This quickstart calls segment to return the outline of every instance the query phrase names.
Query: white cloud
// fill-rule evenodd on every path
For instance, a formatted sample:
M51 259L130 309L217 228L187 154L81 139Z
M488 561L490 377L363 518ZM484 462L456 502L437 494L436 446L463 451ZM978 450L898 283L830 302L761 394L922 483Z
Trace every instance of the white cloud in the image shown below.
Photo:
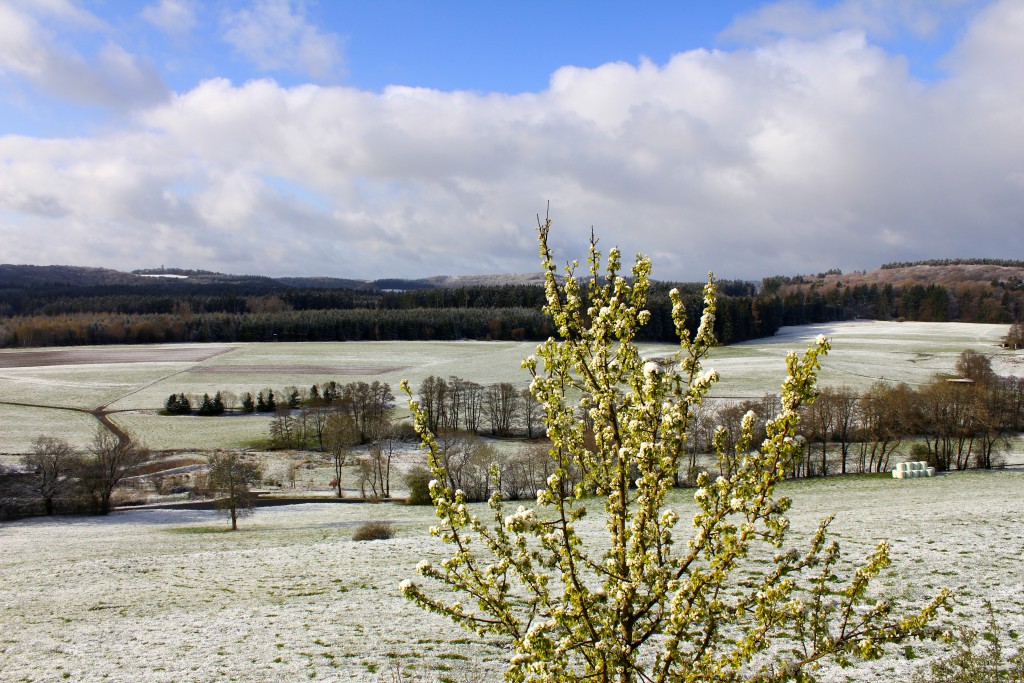
M977 0L844 0L828 7L820 8L808 0L784 0L763 6L752 12L740 16L722 34L723 38L757 44L768 39L782 37L801 39L813 39L836 31L857 30L877 39L890 38L904 30L916 36L927 36L933 34L951 8L971 4Z
M980 12L949 59L949 78L927 85L908 75L905 60L874 45L861 28L845 28L802 39L785 38L734 51L694 51L675 55L668 64L610 64L594 69L564 68L540 94L499 95L394 87L377 94L344 87L283 87L269 79L239 85L213 79L144 112L134 127L93 139L57 140L0 137L0 234L7 260L115 265L131 268L163 263L239 272L377 277L535 270L534 217L551 199L557 249L566 259L579 255L592 224L606 246L619 243L627 254L642 250L654 256L656 277L700 279L710 268L723 278L872 267L897 259L1024 254L1020 178L1024 176L1024 74L1009 66L1022 63L1020 4L1005 1Z
M142 18L166 33L173 36L180 37L190 33L197 25L196 11L193 3L187 0L160 0L156 3L145 7L141 14Z
M151 65L111 41L106 41L91 62L70 44L59 39L52 29L54 23L71 31L98 31L103 29L103 23L94 16L61 0L50 0L39 3L24 3L0 2L0 73L27 82L33 86L59 98L78 103L124 110L143 104L151 104L166 97L167 91L160 76Z
M337 35L323 32L307 20L303 6L288 0L257 0L253 7L225 13L224 18L224 38L240 55L262 69L270 71L278 70L299 72L316 78L336 77L342 64L341 41Z

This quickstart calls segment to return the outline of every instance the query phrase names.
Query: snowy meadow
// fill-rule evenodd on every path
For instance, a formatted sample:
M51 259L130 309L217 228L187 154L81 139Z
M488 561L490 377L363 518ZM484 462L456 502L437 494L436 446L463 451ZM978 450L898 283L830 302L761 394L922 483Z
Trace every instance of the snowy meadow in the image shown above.
M140 509L116 511L108 517L35 518L0 524L0 681L296 681L499 681L505 655L500 642L488 642L414 606L399 595L399 582L416 577L416 564L445 557L447 549L428 535L433 509L392 504L314 503L257 509L234 534L214 511ZM117 355L68 355L62 363L36 364L28 351L4 351L19 358L0 359L0 452L12 461L43 433L87 446L96 423L87 411L106 406L112 418L154 449L202 450L241 447L265 436L269 417L235 415L221 418L169 417L157 414L169 393L240 392L335 381L418 382L430 375L527 385L520 359L534 351L533 343L240 344L213 348L194 345L119 348ZM1024 626L1024 482L1023 455L1013 450L1006 471L953 473L929 479L895 480L886 476L856 476L786 482L781 493L793 497L791 545L798 547L823 516L836 514L832 530L850 561L862 558L882 539L892 542L893 566L876 582L879 593L917 607L943 587L955 589L954 613L941 615L947 624L985 625L987 601L995 608L1008 652L1016 651ZM1023 375L1022 355L998 348L1004 325L854 322L783 329L776 337L714 350L709 362L724 378L713 394L719 398L753 398L778 388L787 351L803 349L819 333L833 338L820 382L865 389L879 379L920 384L951 370L957 355L968 347L991 356L998 374ZM828 670L825 679L841 681L904 681L945 649L937 643L914 643L892 650L889 658L854 670ZM391 540L355 542L352 531L367 521L392 521L398 534ZM694 511L692 489L673 491L670 503L685 520ZM580 523L597 536L604 524L597 509ZM643 352L652 357L672 353L670 346L650 344Z
M105 406L114 421L154 450L236 448L250 445L266 437L270 416L167 417L157 415L169 394L182 392L196 397L221 391L237 395L269 388L279 391L290 386L302 388L332 379L342 383L358 381L389 383L395 393L401 379L408 379L415 389L426 376L457 376L483 384L507 382L526 388L530 378L519 364L537 348L533 342L439 342L261 343L229 345L164 345L65 349L66 358L53 364L55 351L0 350L0 453L23 453L40 433L62 437L79 446L88 446L96 422L82 412ZM1001 350L998 342L1007 333L1007 325L860 321L784 328L771 338L715 349L705 366L717 369L722 379L711 395L720 398L754 398L777 389L785 371L785 353L804 349L819 333L830 337L834 345L821 374L821 384L845 384L862 391L878 380L924 384L937 373L950 373L957 355L967 347L992 356L993 368L1000 374L1024 374L1021 354ZM676 346L645 344L642 351L652 357L670 355ZM33 354L44 354L46 364L33 364Z
M433 519L431 509L388 504L306 504L260 509L233 534L213 512L152 510L117 511L108 518L33 519L0 525L0 679L7 681L268 681L272 680L391 681L399 668L407 680L499 681L503 654L499 643L487 643L433 615L422 612L399 596L398 583L414 576L418 561L443 557L445 549L426 532ZM794 497L792 545L805 536L824 514L837 514L832 529L849 558L861 557L882 538L892 541L894 565L878 582L880 592L917 605L943 586L956 589L955 613L941 618L983 624L985 599L993 602L1006 633L1024 633L1024 538L1020 533L1024 472L957 473L932 479L899 480L883 477L852 477L787 483L782 492ZM912 672L942 650L942 645L915 643L868 667L830 672L833 680L908 680ZM354 527L366 520L394 521L399 534L392 540L361 542L350 541ZM672 504L684 518L693 511L692 490L675 492ZM583 520L598 533L602 515L594 514ZM1005 645L1016 648L1016 641L1007 635Z

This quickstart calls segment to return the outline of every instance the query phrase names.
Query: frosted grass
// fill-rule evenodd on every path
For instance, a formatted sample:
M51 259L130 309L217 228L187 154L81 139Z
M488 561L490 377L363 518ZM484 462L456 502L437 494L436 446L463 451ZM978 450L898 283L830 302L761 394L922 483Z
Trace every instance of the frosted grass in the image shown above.
M73 443L87 444L91 441L98 425L97 419L88 414L74 411L16 406L0 406L0 436L0 453L26 453L31 451L35 440L41 434L60 434Z
M121 428L135 435L149 448L155 450L211 450L219 448L240 448L249 447L268 438L270 424L273 418L271 414L234 414L220 417L210 416L164 416L152 411L127 411L111 414L111 419Z
M113 404L112 408L149 409L160 406L171 392L200 393L224 390L237 394L247 391L254 393L266 387L280 389L291 386L307 389L313 384L334 380L341 384L359 381L389 383L395 392L401 380L408 379L415 387L429 375L444 377L455 375L480 383L511 382L524 387L529 385L529 377L520 367L522 360L535 351L536 344L523 342L396 342L282 343L243 344L233 352L216 357L197 366L191 371L158 383ZM252 368L252 373L237 374L238 368ZM296 368L301 372L289 372L288 367Z
M767 391L777 391L785 370L785 356L790 351L803 351L820 333L832 339L832 350L824 361L820 379L820 385L846 385L863 392L878 380L919 385L930 381L937 373L951 374L957 356L968 347L992 357L994 371L1006 375L1024 375L1021 353L1003 350L999 345L1009 326L993 324L855 321L781 328L774 337L714 349L705 365L717 369L722 379L711 395L722 397L756 397Z
M123 511L106 518L33 519L0 526L0 621L3 625L0 648L4 680L262 681L281 680L373 681L395 661L425 680L500 680L501 649L414 607L398 595L398 582L415 576L415 565L422 559L437 560L445 550L426 533L434 520L430 509L380 504L310 504L259 510L233 535L213 513L190 511ZM793 539L808 533L825 513L837 513L832 528L849 556L862 556L882 538L893 541L894 568L881 578L881 588L912 604L921 602L944 586L957 588L956 617L981 626L983 599L994 602L1005 630L1024 631L1024 538L1020 535L1022 472L962 473L919 480L858 477L785 483L783 493L794 496ZM827 671L823 679L846 681L904 681L942 647L912 643L913 661L898 647L892 657L864 668ZM391 541L350 542L354 526L369 519L394 521L400 535ZM684 518L693 512L692 491L674 491L671 502ZM604 522L596 513L582 520L585 534L597 533Z
M415 388L429 375L460 377L483 384L507 381L525 389L530 378L520 367L523 358L535 352L535 342L445 342L252 343L234 345L228 352L194 363L149 362L0 369L0 402L21 403L90 409L103 405L117 411L116 418L154 448L229 448L265 437L266 428L243 435L245 422L232 417L203 422L156 416L169 394L182 392L195 396L222 390L238 395L270 387L278 391L290 386L304 388L333 379L340 383L359 381L389 383L397 394L400 380L407 377ZM784 357L789 350L801 351L820 333L832 338L833 347L821 374L821 384L846 384L861 392L880 379L917 385L928 381L937 373L951 373L957 354L969 347L992 356L997 373L1024 375L1024 353L1000 350L998 343L1008 330L1006 325L858 321L782 328L775 337L714 349L705 367L717 369L722 379L711 395L717 397L757 397L777 390L785 371ZM25 444L24 432L8 419L10 406L0 404L0 452L18 452ZM67 438L78 446L89 445L77 426L64 431L62 414L53 413L49 435ZM673 354L677 345L643 344L641 351L649 357ZM143 346L149 357L169 346ZM404 402L398 397L399 415L405 415Z

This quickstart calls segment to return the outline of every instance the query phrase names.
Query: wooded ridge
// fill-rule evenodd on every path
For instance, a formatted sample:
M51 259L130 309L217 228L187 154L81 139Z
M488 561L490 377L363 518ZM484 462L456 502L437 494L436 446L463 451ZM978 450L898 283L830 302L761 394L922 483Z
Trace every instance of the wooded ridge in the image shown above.
M0 265L0 347L188 342L418 340L542 340L554 333L542 310L545 296L534 275L443 277L416 280L384 279L372 282L335 278L275 278L174 269L128 273L96 268ZM887 265L877 271L844 274L836 269L815 275L773 276L756 283L738 280L718 281L720 297L715 332L719 343L726 344L773 335L780 326L859 319L1008 323L1021 320L1024 296L1024 265L991 259L957 260ZM668 290L676 286L683 293L692 324L699 320L701 283L653 283L648 305L653 319L641 332L641 341L674 341Z

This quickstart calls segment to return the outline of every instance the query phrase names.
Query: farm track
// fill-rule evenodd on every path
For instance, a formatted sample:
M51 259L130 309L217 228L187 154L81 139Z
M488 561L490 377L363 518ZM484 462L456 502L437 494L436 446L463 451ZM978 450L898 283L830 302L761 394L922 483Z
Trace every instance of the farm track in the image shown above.
M0 405L55 410L64 410L92 415L106 429L117 437L120 444L125 445L131 441L131 436L108 417L115 412L127 412L127 409L109 409L110 405L126 399L159 383L180 375L193 371L196 367L209 360L237 350L237 347L232 347L215 354L209 355L200 359L187 367L159 377L135 388L93 409L64 406L42 405L23 402L0 401Z
M90 409L62 406L44 405L20 402L0 401L0 405L41 409L67 411L88 414L96 418L100 423L104 427L116 436L121 444L123 445L130 441L129 435L112 421L109 417L109 413L116 412L107 410L105 405L94 409Z
M212 358L217 358L226 354L237 351L238 347L233 347L221 352L210 356L190 365L185 368L157 378L130 391L106 403L97 409L108 412L121 412L119 411L106 411L107 407L111 404L116 403L132 396L168 379L194 371L194 369Z

